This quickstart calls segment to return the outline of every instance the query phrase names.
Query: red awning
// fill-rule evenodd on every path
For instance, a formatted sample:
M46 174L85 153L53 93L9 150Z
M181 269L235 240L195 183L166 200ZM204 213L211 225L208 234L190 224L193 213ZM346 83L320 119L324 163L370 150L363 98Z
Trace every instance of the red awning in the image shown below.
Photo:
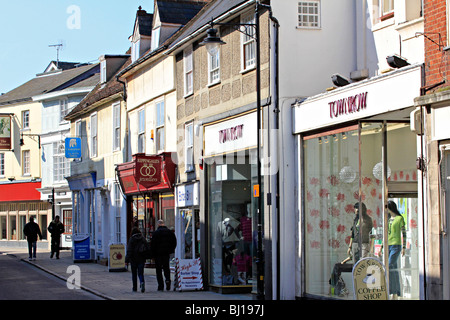
M41 200L41 193L36 189L41 188L41 182L13 182L15 183L0 184L0 202L13 201L20 201Z
M127 195L138 194L144 192L160 192L173 190L175 179L175 164L172 160L171 153L164 153L157 155L146 155L141 153L133 155L133 161L117 165L116 170L117 174L123 193Z

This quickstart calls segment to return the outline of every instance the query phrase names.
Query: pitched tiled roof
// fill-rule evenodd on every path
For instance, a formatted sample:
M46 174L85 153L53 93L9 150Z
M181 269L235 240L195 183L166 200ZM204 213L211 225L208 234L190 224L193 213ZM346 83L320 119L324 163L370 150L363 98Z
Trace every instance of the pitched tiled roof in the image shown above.
M95 85L99 79L99 63L95 64L92 64L57 72L50 72L46 74L41 74L22 85L0 96L0 106L9 105L16 103L27 101L31 101L33 96L60 90L73 86L82 87Z
M157 0L158 9L161 22L185 25L201 10L206 3L205 1L179 0Z
M74 119L88 109L93 104L111 96L115 94L123 92L123 84L117 81L116 76L121 70L131 64L131 57L126 60L126 61L119 69L115 75L111 77L109 81L105 83L98 83L94 89L87 95L84 98L80 103L73 108L65 118L65 119L70 120Z
M184 39L188 37L201 28L210 23L212 19L219 17L225 13L242 4L250 1L248 0L228 0L224 1L220 0L211 0L207 5L203 7L201 11L182 29L178 33L174 35L170 42L169 50L174 47L180 42Z

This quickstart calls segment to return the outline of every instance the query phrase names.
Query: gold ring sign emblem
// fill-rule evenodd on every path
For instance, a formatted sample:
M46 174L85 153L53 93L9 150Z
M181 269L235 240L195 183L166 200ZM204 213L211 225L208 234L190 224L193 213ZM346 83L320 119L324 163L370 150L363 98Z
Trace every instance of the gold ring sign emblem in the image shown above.
M152 177L156 174L156 170L154 166L151 164L145 164L141 167L140 172L141 176L144 177Z

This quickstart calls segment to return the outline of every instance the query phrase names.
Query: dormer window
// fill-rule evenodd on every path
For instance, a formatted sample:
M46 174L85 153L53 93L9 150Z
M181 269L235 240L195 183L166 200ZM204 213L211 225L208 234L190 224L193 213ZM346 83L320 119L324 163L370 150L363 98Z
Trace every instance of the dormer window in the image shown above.
M151 45L151 49L152 51L158 48L159 47L160 33L160 27L153 29L152 32Z
M140 56L140 41L138 40L134 40L136 41L132 42L131 54L132 56L132 62L136 61Z
M104 61L101 61L100 66L100 71L101 69L100 76L100 81L101 83L105 83L107 81L106 68L106 60L102 60Z

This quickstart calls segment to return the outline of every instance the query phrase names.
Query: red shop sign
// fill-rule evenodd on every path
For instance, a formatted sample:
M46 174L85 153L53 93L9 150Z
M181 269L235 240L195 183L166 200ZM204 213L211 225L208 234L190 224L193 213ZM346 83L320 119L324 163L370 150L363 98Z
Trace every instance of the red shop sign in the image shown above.
M161 183L162 176L161 175L161 168L162 166L161 157L158 156L154 157L150 157L142 155L136 155L135 180L140 184L146 188L149 188L153 186Z

